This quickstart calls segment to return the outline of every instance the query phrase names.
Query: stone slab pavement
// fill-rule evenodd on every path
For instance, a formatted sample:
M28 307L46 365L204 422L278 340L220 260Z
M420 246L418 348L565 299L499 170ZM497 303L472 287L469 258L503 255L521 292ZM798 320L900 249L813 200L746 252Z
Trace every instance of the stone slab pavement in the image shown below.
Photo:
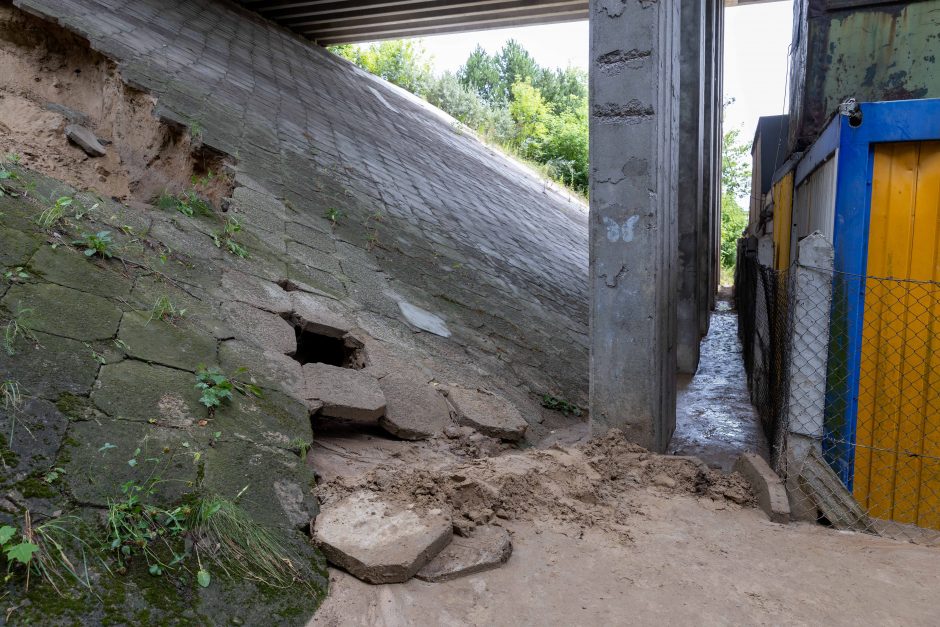
M369 311L400 320L402 300L441 317L470 360L509 369L531 390L565 395L583 405L587 390L587 209L582 203L550 185L523 166L498 153L413 96L370 75L304 39L230 3L217 0L15 0L15 6L58 23L88 39L93 47L116 61L124 81L157 97L160 116L187 125L208 146L233 156L240 170L282 199L291 210L285 230L307 247L306 280L318 276L324 288L359 302ZM323 216L332 208L341 216L334 225Z

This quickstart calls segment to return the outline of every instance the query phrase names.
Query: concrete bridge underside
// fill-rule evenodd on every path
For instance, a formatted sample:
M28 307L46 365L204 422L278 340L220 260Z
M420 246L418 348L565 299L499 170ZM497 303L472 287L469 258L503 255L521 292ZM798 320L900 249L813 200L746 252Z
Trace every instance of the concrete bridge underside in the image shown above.
M698 365L700 340L706 333L718 283L718 246L720 238L720 172L723 18L725 7L767 0L682 0L678 2L629 0L239 0L243 6L324 45L586 19L590 20L591 185L590 190L590 408L592 429L597 432L619 427L632 439L654 450L665 450L675 428L676 372L694 373Z
M590 0L236 0L242 5L260 14L324 45L360 42L488 29L582 20L589 19ZM726 0L725 6L752 4L774 0Z

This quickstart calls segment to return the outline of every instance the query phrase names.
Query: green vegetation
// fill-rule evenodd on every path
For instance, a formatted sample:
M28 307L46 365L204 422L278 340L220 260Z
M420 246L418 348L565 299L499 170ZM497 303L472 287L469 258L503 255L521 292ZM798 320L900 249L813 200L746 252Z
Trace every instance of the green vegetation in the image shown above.
M74 202L72 197L64 196L54 201L53 204L43 211L37 220L37 224L44 229L54 227L65 215L66 211Z
M548 394L543 394L541 402L542 406L549 409L562 412L566 416L571 415L578 416L582 416L582 409L565 399L556 397Z
M180 320L186 316L187 310L184 308L179 308L175 306L167 295L161 295L154 303L151 309L150 316L148 320L148 324L155 319L172 324Z
M211 205L199 195L195 189L190 189L176 196L166 193L162 194L157 200L157 206L162 209L169 210L178 210L181 214L191 217L198 215L209 216L213 215L213 210Z
M213 240L216 246L220 248L224 247L228 252L245 260L250 256L248 250L236 240L236 235L243 229L237 218L233 217L228 217L223 226L223 230L212 234Z
M57 594L64 596L71 585L77 583L88 590L92 589L87 566L87 545L76 532L82 521L74 517L60 517L36 526L32 525L28 510L24 517L24 526L22 531L8 525L0 526L0 545L7 568L4 582L17 578L25 578L25 591L29 590L30 577L38 577L50 585ZM81 557L80 565L75 563L66 555L66 548L77 550Z
M575 68L551 69L540 67L521 45L511 39L498 53L491 55L478 46L457 73L446 73L437 78L432 74L430 61L420 42L400 40L384 42L364 48L351 45L332 46L330 50L369 71L427 100L482 136L513 154L538 165L544 173L582 195L588 191L588 113L586 72Z
M32 332L30 322L33 312L32 308L18 308L17 312L10 318L8 319L4 328L3 343L4 349L8 356L12 356L16 354L16 342L21 337L35 341L36 339Z
M9 153L0 160L0 197L1 197L12 192L5 186L5 181L17 180L19 178L15 171L9 170L9 165L18 165L20 161L20 156L15 153Z
M81 239L73 241L73 245L84 248L84 256L91 257L97 255L103 258L112 258L114 251L114 244L109 231L101 231L94 234L82 233Z
M227 376L217 367L207 368L201 364L196 371L196 388L202 392L200 402L207 407L210 417L214 415L216 408L222 406L223 402L232 400L232 391L245 395L250 394L261 399L262 395L260 387L252 383L241 381L237 377L248 372L246 368L239 368L231 377Z
M17 266L4 271L3 276L4 280L14 283L21 283L30 277L29 275L22 266Z
M740 129L729 129L724 135L722 142L721 182L722 187L721 204L721 227L720 260L723 271L731 273L736 262L737 242L748 223L748 213L739 205L738 198L748 196L751 180L750 149L748 145L740 143ZM722 283L726 283L728 279L723 279Z
M334 228L340 219L344 216L343 212L336 208L330 208L325 212L324 217L330 220Z

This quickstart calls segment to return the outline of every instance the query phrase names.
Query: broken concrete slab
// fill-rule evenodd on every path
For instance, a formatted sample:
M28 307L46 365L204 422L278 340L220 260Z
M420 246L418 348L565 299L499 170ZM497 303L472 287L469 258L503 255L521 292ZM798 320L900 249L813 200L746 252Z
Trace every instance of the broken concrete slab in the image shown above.
M320 334L329 337L341 338L348 333L352 326L340 316L327 308L322 297L300 291L294 291L289 294L291 308L293 312L292 317L296 324L300 324L304 331Z
M509 558L512 552L512 544L510 535L506 529L493 525L486 525L475 529L470 537L454 537L451 543L414 575L419 579L430 582L442 582L492 569L504 564Z
M105 156L107 151L94 134L94 133L85 127L77 124L66 125L65 134L69 141L80 147L83 151L91 157L100 157Z
M222 311L224 318L238 334L239 338L250 342L264 349L284 354L292 354L296 349L296 335L293 327L277 314L261 310L244 303L236 302L223 304Z
M222 273L221 290L226 299L241 302L272 313L285 313L290 312L292 307L289 293L275 283L232 269L227 269Z
M452 540L452 521L444 512L436 509L421 513L407 507L391 503L370 491L359 491L324 509L314 522L313 535L316 542L330 562L362 580L372 584L401 583L411 578Z
M799 487L803 493L808 495L818 510L833 527L838 530L867 531L872 528L871 520L855 499L853 495L844 485L817 449L811 448L801 463L798 474Z
M306 400L323 403L318 415L358 422L373 423L384 414L386 407L386 399L376 379L364 372L320 363L310 363L302 366L306 384Z
M411 304L406 301L398 301L398 306L402 314L408 323L417 328L424 331L447 338L452 335L442 318L426 310Z
M426 439L443 432L445 428L452 425L449 408L441 394L425 382L404 374L392 373L379 380L379 385L383 392L386 400L386 408L384 416L379 419L379 425L392 434L402 439L413 440Z
M523 438L528 425L516 408L503 397L485 391L460 388L449 388L448 397L456 411L458 424L472 427L484 435L510 441L517 441Z
M790 510L788 498L783 482L763 458L755 454L747 453L740 456L736 461L733 469L744 477L750 485L757 499L758 505L767 514L771 521L784 524L788 523L790 519Z

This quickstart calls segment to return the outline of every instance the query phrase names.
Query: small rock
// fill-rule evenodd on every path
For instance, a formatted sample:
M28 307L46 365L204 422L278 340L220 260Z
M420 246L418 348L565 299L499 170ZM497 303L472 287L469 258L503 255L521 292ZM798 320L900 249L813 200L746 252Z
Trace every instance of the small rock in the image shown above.
M438 509L424 514L388 502L373 492L360 491L323 510L314 523L314 539L330 562L362 580L372 584L399 583L410 579L451 541L453 530L451 519Z
M461 432L459 427L453 426L446 426L443 431L444 435L450 439L459 439L461 436Z
M673 488L677 486L676 480L669 476L661 473L653 477L652 482L656 486L668 488Z
M106 150L91 131L85 127L77 124L71 124L65 127L65 134L68 140L80 147L85 153L92 157L101 157L106 155Z
M308 363L303 366L306 388L305 398L310 401L318 401L323 404L319 411L320 416L336 418L365 423L374 423L384 414L386 407L385 397L376 379L364 372L320 363Z
M517 441L522 439L528 426L517 409L508 400L496 395L476 390L451 388L449 397L457 413L457 422L463 425L472 427L484 435L510 441Z
M476 528L469 537L456 538L432 560L417 573L416 577L424 581L435 582L445 581L495 568L506 562L512 553L512 545L510 535L505 529L495 526L484 526Z

